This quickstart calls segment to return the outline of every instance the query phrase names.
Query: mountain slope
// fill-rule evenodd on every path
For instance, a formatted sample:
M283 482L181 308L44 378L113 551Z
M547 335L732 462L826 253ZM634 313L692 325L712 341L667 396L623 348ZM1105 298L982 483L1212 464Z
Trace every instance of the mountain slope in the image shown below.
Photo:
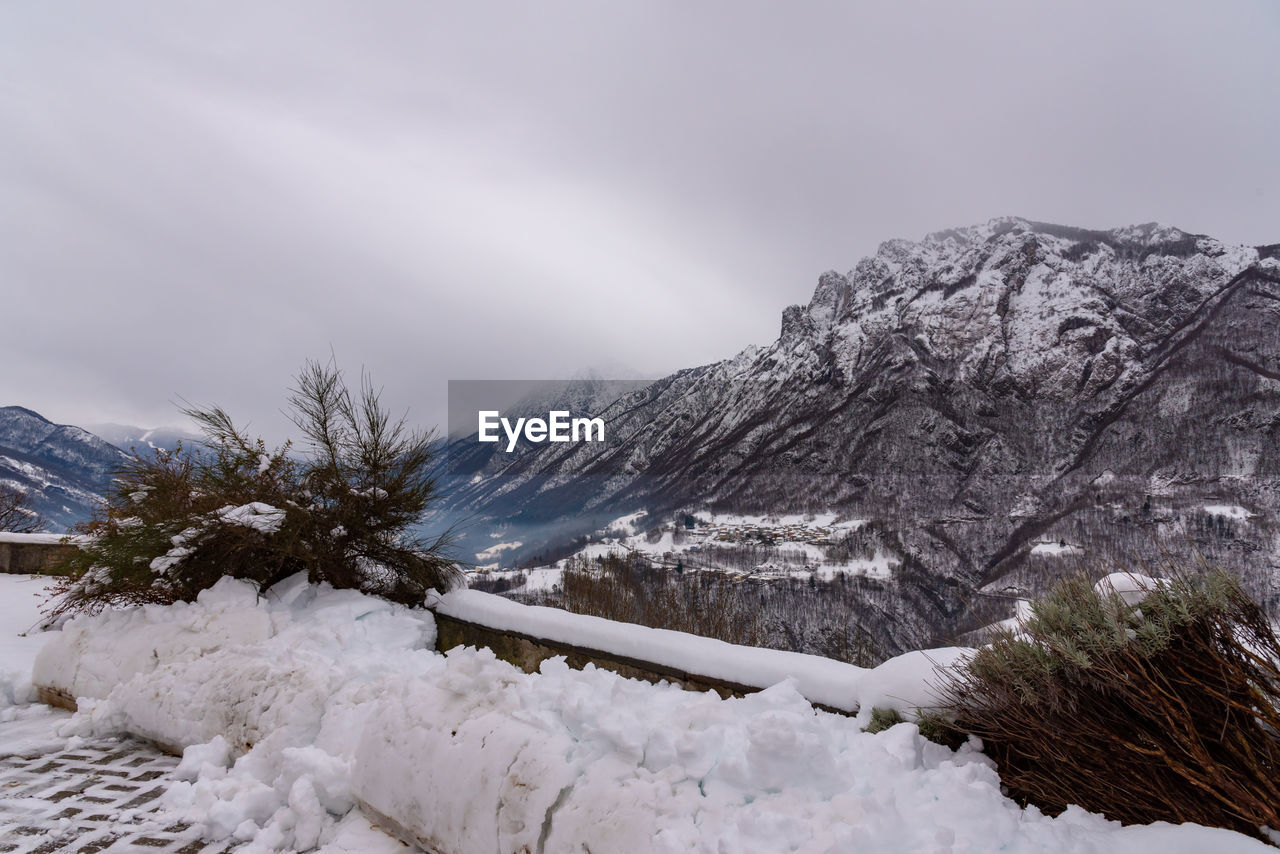
M32 509L41 514L48 526L61 529L89 516L104 492L115 467L128 458L127 454L96 436L78 427L54 424L33 411L18 406L0 407L0 480L26 492Z
M824 273L809 304L785 310L779 340L720 363L677 373L616 401L604 414L616 441L607 445L542 445L499 459L451 496L454 510L536 521L559 517L608 517L644 507L655 513L694 505L762 512L835 509L872 520L881 544L899 556L895 604L882 619L892 646L905 647L966 626L986 586L1027 583L1045 557L1031 547L1044 538L1071 542L1092 559L1113 557L1189 545L1249 576L1256 593L1269 597L1280 551L1277 431L1280 427L1280 249L1239 247L1154 224L1100 232L1003 218L983 226L940 232L917 242L889 241L847 274Z

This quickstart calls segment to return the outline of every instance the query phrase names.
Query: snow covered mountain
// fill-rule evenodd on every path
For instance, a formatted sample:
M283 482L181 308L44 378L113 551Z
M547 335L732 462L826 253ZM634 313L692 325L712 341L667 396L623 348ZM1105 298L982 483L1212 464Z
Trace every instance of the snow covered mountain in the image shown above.
M115 467L128 458L128 454L80 427L54 424L33 411L17 406L0 407L0 481L27 492L31 507L43 517L47 527L61 529L90 515L94 506L100 501Z
M584 527L643 508L655 515L698 506L744 512L833 511L869 521L866 535L901 561L893 577L896 604L883 615L891 647L906 648L967 627L993 590L1033 586L1046 564L1072 554L1103 560L1191 548L1246 575L1255 591L1275 601L1280 558L1280 246L1243 247L1153 224L1098 232L1007 218L931 235L918 242L891 240L847 274L824 273L809 304L785 309L779 339L722 362L682 371L618 399L603 414L615 439L609 445L545 444L489 459L480 476L458 485L450 496L450 512L535 524L585 518Z

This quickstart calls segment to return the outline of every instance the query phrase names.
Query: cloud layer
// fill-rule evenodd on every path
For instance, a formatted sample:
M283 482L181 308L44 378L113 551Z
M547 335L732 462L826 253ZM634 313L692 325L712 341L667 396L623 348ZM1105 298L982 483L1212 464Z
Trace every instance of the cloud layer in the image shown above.
M423 422L443 421L447 379L567 377L588 366L653 375L720 358L775 336L782 307L805 300L823 269L847 270L881 241L1012 214L1097 228L1157 220L1240 243L1280 241L1279 68L1280 6L1262 0L1221 3L732 3L204 4L7 4L0 8L0 248L2 404L24 404L60 421L175 422L174 398L217 403L276 438L284 431L278 410L291 375L305 358L334 354L351 370L368 367L389 401Z

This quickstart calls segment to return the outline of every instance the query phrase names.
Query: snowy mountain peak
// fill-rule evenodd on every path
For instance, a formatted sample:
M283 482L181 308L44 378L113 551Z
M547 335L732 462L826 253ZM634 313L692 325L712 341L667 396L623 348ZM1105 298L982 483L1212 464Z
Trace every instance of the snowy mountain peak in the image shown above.
M645 508L653 517L683 507L709 507L740 513L840 511L880 522L874 548L899 560L899 579L910 579L907 611L884 615L888 646L917 644L940 624L953 624L968 606L939 592L993 583L1025 563L1038 536L1127 543L1125 528L1143 506L1241 506L1256 514L1236 551L1198 542L1201 551L1232 567L1253 551L1273 552L1280 539L1280 492L1273 488L1280 457L1271 432L1280 420L1280 350L1280 269L1258 258L1278 255L1155 224L1096 230L1003 218L910 241L890 240L846 274L823 273L808 304L785 309L779 339L719 363L682 371L650 385L644 398L604 412L613 441L607 448L537 449L509 465L497 459L482 481L453 493L454 510L517 519L534 510L544 518L591 513L615 517ZM579 478L607 455L610 477L585 484Z
M1110 384L1134 365L1149 338L1171 330L1187 315L1259 261L1256 249L1231 246L1156 223L1097 232L1003 217L983 225L938 232L919 241L889 240L845 276L830 271L821 277L809 305L784 311L781 337L774 349L791 350L802 336L831 351L838 366L851 378L871 348L882 346L891 331L912 341L914 347L949 361L972 379L985 372L998 372L1020 386L1048 384L1059 397L1075 395L1082 366L1101 358L1105 378L1093 384ZM1140 328L1130 321L1139 316L1150 323Z

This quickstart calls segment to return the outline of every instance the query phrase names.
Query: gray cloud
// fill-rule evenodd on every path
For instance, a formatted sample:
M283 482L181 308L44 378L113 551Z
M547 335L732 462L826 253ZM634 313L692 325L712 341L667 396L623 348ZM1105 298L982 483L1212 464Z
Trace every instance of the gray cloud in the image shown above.
M1012 214L1097 228L1155 220L1246 244L1280 241L1279 64L1280 6L1259 2L871 3L206 4L0 5L0 262L4 292L1 403L22 403L60 421L174 422L173 398L219 403L273 436L283 429L278 409L291 375L305 358L334 352L349 370L366 365L394 403L425 422L443 421L446 379L567 376L588 365L628 365L648 375L718 359L775 336L782 307L806 299L820 271L849 268L881 241Z

